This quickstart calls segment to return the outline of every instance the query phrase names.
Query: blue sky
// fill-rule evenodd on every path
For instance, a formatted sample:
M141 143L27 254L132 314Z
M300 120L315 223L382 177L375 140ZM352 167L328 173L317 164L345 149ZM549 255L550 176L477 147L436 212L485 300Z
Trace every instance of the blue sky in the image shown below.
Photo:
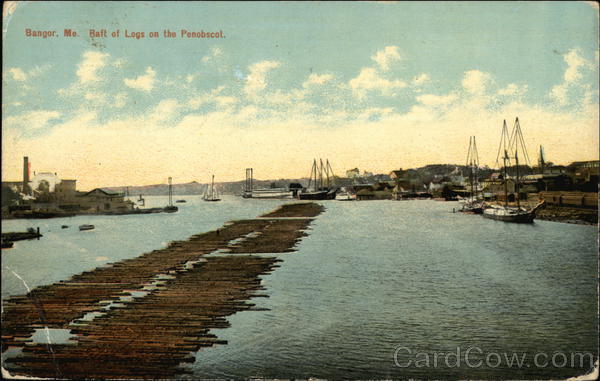
M3 177L18 178L23 154L30 155L33 167L80 179L81 186L161 183L169 174L181 181L204 180L213 172L224 181L242 178L244 168L252 165L260 178L307 176L313 156L329 157L338 173L354 167L377 172L438 162L462 163L470 135L477 135L483 163L492 165L502 120L519 117L532 150L541 143L555 163L597 158L598 146L598 11L594 4L582 2L535 2L283 3L34 2L21 4L4 16L3 105ZM163 38L162 30L224 31L225 39ZM32 38L24 35L26 30L76 30L81 37ZM120 38L89 38L88 29L120 30ZM146 37L138 40L122 36L127 32L144 32ZM160 38L148 38L149 31L159 31Z

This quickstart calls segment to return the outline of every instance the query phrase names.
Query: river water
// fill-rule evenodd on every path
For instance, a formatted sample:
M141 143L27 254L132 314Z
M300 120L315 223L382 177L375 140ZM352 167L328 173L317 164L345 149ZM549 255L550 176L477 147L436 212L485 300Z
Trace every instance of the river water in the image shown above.
M262 278L269 298L256 298L251 301L267 311L243 311L228 318L232 327L212 332L229 343L201 350L191 367L196 378L266 377L271 378L488 378L557 378L582 374L578 355L592 353L597 357L597 227L538 221L531 225L510 224L452 212L457 203L429 201L382 201L352 202L324 201L326 211L316 219L294 253L280 254L281 267ZM221 203L205 203L197 196L184 196L188 203L178 204L180 211L174 214L115 216L82 216L60 219L3 221L3 231L16 231L39 226L44 237L37 241L16 242L13 249L2 251L2 298L23 293L29 288L65 279L74 274L164 246L168 242L219 227L228 220L254 217L276 208L282 200L248 200L226 195ZM147 207L165 205L165 197L147 197ZM97 229L80 233L76 226L86 223L94 224ZM507 364L515 355L524 362L521 366ZM586 356L583 369L591 362Z

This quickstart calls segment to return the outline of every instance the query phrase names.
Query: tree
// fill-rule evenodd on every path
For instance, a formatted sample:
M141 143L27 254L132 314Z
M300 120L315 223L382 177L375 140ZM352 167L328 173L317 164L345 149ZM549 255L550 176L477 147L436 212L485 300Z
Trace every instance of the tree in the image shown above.
M3 207L13 205L18 201L20 200L20 195L8 186L2 186L1 201L2 208Z
M50 192L50 185L48 181L46 180L41 180L36 190L40 192L40 194L46 194Z

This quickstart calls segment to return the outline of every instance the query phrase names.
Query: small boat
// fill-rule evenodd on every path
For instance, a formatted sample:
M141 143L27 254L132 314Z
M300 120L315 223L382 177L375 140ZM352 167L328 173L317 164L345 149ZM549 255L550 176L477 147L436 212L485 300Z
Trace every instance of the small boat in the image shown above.
M95 226L90 224L83 224L79 226L79 230L81 231L92 230L96 227Z
M61 229L66 229L70 227L67 225L63 225L62 224Z
M178 211L178 207L174 206L172 200L172 179L170 176L168 179L169 186L168 184L168 190L169 202L167 206L162 209L166 213L173 213Z
M212 179L211 183L210 190L208 188L203 197L204 202L205 201L215 202L221 200L219 197L218 192L215 190L214 185L214 175L212 175Z
M186 203L186 200L182 199L174 201L177 203Z
M352 194L346 190L342 188L342 191L336 194L335 200L340 201L354 201L357 199L355 194Z

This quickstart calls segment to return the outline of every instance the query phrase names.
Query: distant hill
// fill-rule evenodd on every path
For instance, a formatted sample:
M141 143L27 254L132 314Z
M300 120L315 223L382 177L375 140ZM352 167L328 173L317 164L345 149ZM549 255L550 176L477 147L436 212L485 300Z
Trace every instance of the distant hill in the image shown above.
M406 169L404 177L408 180L417 184L426 184L435 179L449 178L454 175L462 173L464 176L468 176L469 170L467 166L452 164L434 164L412 169ZM287 187L291 183L299 183L306 187L310 181L306 178L296 179L260 180L254 179L254 189ZM168 195L168 184L154 184L156 185L134 186L129 186L129 195L133 196L142 195ZM188 183L173 184L173 194L178 195L200 195L204 193L208 184L193 181ZM337 177L335 182L339 186L346 186L359 183L373 183L383 181L390 181L389 174L377 174L374 175L352 179ZM243 192L245 180L233 182L223 182L215 183L216 187L221 194L235 194L239 195ZM486 166L479 169L479 174L480 178L487 178L494 171ZM105 189L121 192L126 192L126 186L119 186L117 187L105 187ZM531 173L531 169L525 166L521 166L521 174L526 174Z
M154 184L156 185L133 186L102 187L105 189L124 193L128 190L130 196L147 195L168 195L168 184ZM203 194L209 184L199 183L195 181L189 183L173 184L172 187L174 195L199 195ZM291 183L302 183L305 187L308 183L308 179L291 179L269 180L258 180L254 179L254 189L261 188L286 187ZM245 180L233 182L221 182L215 183L215 186L221 194L240 194L243 192Z

